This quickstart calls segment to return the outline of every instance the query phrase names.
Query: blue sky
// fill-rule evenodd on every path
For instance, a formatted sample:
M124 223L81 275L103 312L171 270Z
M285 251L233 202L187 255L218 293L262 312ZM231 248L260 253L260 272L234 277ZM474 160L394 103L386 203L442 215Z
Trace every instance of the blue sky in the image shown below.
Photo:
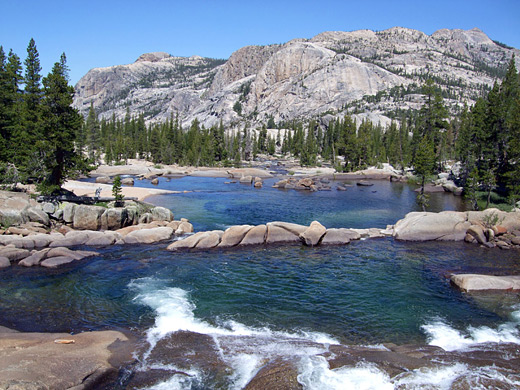
M295 38L309 38L324 31L338 30L349 31L361 29L382 30L395 26L414 28L430 34L441 28L481 29L492 39L520 49L520 0L435 0L429 1L381 0L350 1L323 0L313 1L303 0L277 1L267 0L254 2L242 1L212 1L194 0L174 1L94 0L84 1L70 0L66 1L0 0L0 43L6 52L11 49L25 60L27 45L31 37L35 39L43 68L42 73L47 74L62 52L67 54L71 83L75 84L90 68L133 63L141 53L163 51L180 56L198 55L216 58L228 58L232 52L243 46L282 43Z

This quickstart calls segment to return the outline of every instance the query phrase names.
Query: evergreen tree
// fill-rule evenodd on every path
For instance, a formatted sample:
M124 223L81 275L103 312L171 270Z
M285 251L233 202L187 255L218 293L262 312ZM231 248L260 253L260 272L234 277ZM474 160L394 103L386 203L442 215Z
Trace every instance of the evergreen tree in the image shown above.
M83 148L86 143L87 147L88 155L90 161L96 164L99 160L101 152L100 148L101 144L101 137L100 124L97 117L95 110L92 103L91 103L86 121L85 120L84 133L77 137L78 152L83 152Z
M16 158L20 147L25 149L29 145L18 145L15 141L21 138L21 134L23 130L22 109L22 94L20 88L20 84L23 78L21 71L21 63L19 57L15 54L11 50L6 59L4 53L0 46L0 142L4 146L0 152L3 161L8 161L13 162Z
M20 133L16 142L19 152L15 161L25 172L25 176L29 175L39 166L39 155L38 150L41 146L42 131L41 104L42 97L39 53L38 53L34 39L31 39L27 49L27 57L25 61L25 71L24 80L25 86L23 96L23 129Z
M82 119L77 110L72 107L74 88L68 85L68 72L65 54L61 55L60 61L55 63L49 75L43 79L44 97L42 102L43 132L42 148L44 168L43 176L40 187L43 192L50 193L59 189L66 178L75 172L84 171L87 167L81 155L76 152L74 143L76 134L81 124Z
M428 196L424 192L426 178L433 173L435 164L435 157L433 143L429 137L424 135L419 143L416 153L414 164L414 171L421 181L421 189L416 201L421 207L425 212L428 205Z

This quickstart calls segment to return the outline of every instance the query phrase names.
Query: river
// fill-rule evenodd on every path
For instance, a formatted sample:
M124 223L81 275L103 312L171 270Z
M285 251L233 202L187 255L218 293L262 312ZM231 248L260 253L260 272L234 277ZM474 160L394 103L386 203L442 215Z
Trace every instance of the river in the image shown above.
M355 346L385 350L387 345L434 345L449 351L479 350L479 346L520 344L520 297L515 293L474 295L465 294L451 286L447 277L451 273L519 273L520 257L517 251L490 250L463 243L408 243L386 238L351 242L348 246L310 247L287 245L195 252L167 252L164 244L100 248L100 255L55 270L15 267L0 272L0 324L26 331L60 331L75 332L104 329L128 329L141 335L149 342L140 353L137 371L146 372L161 370L168 373L154 383L126 388L179 389L242 389L267 362L281 358L293 360L299 383L306 389L450 389L458 378L474 377L477 385L484 374L509 389L520 385L520 378L486 364L474 368L471 364L452 360L436 368L429 367L392 377L381 366L365 363L331 369L324 358L334 345ZM185 177L176 179L161 178L159 188L191 192L150 197L149 202L172 209L176 218L189 217L196 230L222 229L235 224L260 224L275 220L305 224L317 220L327 227L383 228L416 209L414 192L407 184L377 181L370 187L351 186L345 191L334 190L314 193L271 188L272 180L266 181L262 190L236 183L226 184L230 179ZM158 359L153 349L180 331L188 331L207 336L216 346L224 374L195 361ZM432 211L463 209L461 199L448 194L432 194L430 204ZM149 186L147 181L136 181L136 185Z

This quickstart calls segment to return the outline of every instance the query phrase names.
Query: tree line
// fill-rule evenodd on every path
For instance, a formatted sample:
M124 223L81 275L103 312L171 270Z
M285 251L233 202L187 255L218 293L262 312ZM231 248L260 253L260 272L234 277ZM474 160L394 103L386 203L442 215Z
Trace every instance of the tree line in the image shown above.
M78 172L85 172L87 168L86 161L76 147L77 132L81 128L83 119L76 109L72 107L74 88L68 85L68 71L65 54L55 63L50 73L42 79L39 57L35 42L32 38L27 46L27 56L24 62L25 68L23 73L21 59L11 49L7 55L0 45L0 181L4 183L35 182L43 193L58 191L66 178Z

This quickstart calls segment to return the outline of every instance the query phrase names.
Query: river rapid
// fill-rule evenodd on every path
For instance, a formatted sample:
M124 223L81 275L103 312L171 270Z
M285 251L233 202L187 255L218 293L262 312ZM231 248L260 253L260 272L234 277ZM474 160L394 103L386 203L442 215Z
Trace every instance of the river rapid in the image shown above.
M278 384L291 378L303 389L427 389L520 388L520 297L515 293L468 295L449 285L449 273L480 273L511 274L520 271L520 254L515 251L490 250L463 243L406 243L387 238L357 241L346 246L310 247L291 245L174 253L165 250L166 244L99 248L100 255L53 270L17 267L0 271L0 324L26 331L80 331L106 329L127 329L142 337L142 344L136 352L137 364L124 370L115 388L182 389L223 389L262 388L257 375L276 366ZM160 178L159 188L192 192L152 197L147 201L170 208L177 218L188 217L196 230L223 229L233 224L259 224L277 220L305 224L317 220L327 227L383 228L416 209L414 191L406 184L377 181L370 187L349 186L347 191L336 191L333 181L331 191L313 193L273 189L269 180L261 190L236 183L225 184L229 179L188 177L176 179ZM431 194L431 211L464 209L460 199L449 194ZM150 186L147 181L136 181L137 186Z

